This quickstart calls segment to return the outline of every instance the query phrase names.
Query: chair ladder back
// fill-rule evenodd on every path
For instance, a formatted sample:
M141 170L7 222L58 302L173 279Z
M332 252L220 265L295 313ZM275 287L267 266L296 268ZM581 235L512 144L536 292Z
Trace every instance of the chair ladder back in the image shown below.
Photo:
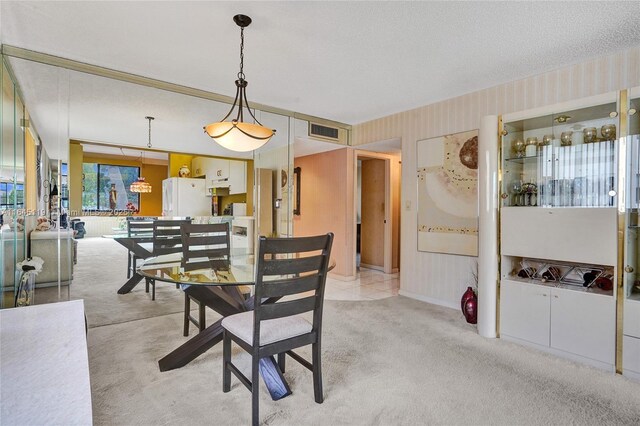
M159 255L179 252L182 250L181 229L181 225L191 222L189 220L157 220L153 222L153 253L155 256Z
M210 258L228 258L230 254L230 232L228 223L220 223L218 224L183 224L181 227L181 236L183 256L183 263L185 264L195 259Z
M333 232L322 236L290 238L270 238L260 237L258 252L255 292L254 332L253 341L254 347L258 346L260 331L260 321L291 316L306 312L313 311L312 332L318 332L320 328L325 284L333 238ZM266 299L280 296L301 294L310 291L314 291L312 295L286 301L271 303L263 303Z
M141 220L127 220L127 232L129 237L133 237L145 235L153 235L153 221Z

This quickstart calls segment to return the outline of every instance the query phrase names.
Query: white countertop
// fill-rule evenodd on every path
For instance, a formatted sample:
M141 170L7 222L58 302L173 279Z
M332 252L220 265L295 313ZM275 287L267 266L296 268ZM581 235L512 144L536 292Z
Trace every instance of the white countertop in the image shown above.
M83 300L72 301L0 310L0 396L1 400L0 425L92 424L92 409Z

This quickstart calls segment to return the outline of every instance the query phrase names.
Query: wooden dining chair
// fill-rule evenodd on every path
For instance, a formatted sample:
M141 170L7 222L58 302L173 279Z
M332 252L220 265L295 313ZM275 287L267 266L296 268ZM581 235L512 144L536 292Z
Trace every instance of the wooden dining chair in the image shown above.
M229 223L220 223L216 224L185 224L181 225L182 259L182 266L186 271L211 267L212 259L229 261L230 251L230 236ZM184 316L184 328L183 335L188 337L190 323L194 324L201 332L206 328L205 303L189 291L187 285L181 287L185 293ZM191 315L191 300L198 306L198 320Z
M333 238L333 232L322 236L291 238L270 238L260 237L258 253L254 300L254 310L232 315L223 319L223 392L230 392L231 372L252 392L252 424L259 425L258 391L259 387L259 363L262 358L278 355L278 365L281 371L285 371L285 355L289 356L313 372L314 396L317 403L323 403L321 363L321 339L324 290ZM232 340L252 356L251 381L231 362L231 344ZM312 362L308 361L295 353L293 349L312 344ZM299 314L313 311L311 323ZM285 296L298 296L295 300L278 301ZM312 291L310 295L302 294Z
M190 219L170 220L166 220L155 220L153 223L153 256L157 256L165 254L178 253L182 251L181 225L184 224L190 223ZM155 300L155 280L147 278L145 282L146 292L149 292L149 287L151 284L152 290L152 300Z
M153 236L153 220L145 218L142 219L127 217L127 236L130 237ZM128 255L127 278L130 278L137 268L137 261L141 259L129 250Z

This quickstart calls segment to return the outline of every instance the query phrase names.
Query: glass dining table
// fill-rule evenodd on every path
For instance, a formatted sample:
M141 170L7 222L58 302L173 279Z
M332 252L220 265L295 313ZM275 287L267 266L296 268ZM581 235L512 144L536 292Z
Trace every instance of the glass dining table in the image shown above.
M232 250L228 258L213 258L191 259L186 265L183 261L181 252L146 258L136 271L141 277L180 285L186 294L198 300L222 316L222 317L158 361L160 371L166 371L182 367L220 342L223 337L222 319L227 316L251 310L254 305L253 297L247 297L241 290L241 286L255 285L255 256L244 249ZM274 401L289 395L291 391L278 366L274 357L267 357L260 360L260 372ZM279 298L273 298L272 302L276 302Z

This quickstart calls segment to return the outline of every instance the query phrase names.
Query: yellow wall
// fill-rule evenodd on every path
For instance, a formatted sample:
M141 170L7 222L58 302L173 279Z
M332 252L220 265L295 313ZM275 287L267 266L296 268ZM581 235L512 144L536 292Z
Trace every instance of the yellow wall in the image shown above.
M82 163L96 163L127 166L141 166L140 161L123 159L118 156L106 155L99 155L95 154L84 156L81 145L76 143L72 143L70 153L69 173L70 207L73 216L80 215L82 203ZM141 168L141 174L152 187L152 192L147 194L140 194L140 212L135 215L139 216L162 216L162 181L168 177L168 166L162 165L144 164Z
M191 163L194 156L192 155L185 154L169 153L169 177L179 177L178 173L183 164L188 166L191 171L191 167L192 169Z
M69 216L73 217L82 215L82 177L83 169L82 165L83 161L83 148L81 144L71 142L70 147L68 170L69 200Z

